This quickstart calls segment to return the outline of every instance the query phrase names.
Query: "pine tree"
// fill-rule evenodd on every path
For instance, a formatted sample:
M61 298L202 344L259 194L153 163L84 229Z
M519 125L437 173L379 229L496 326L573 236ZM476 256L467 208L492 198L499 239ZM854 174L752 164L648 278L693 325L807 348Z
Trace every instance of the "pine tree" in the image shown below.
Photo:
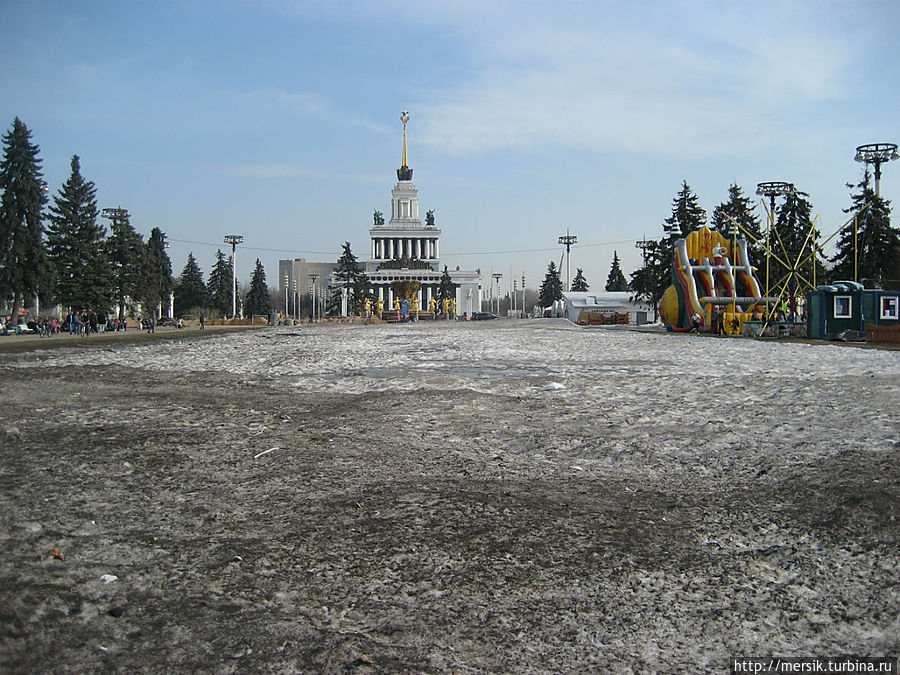
M207 305L210 309L227 316L232 306L232 289L233 285L231 261L221 250L217 248L216 261L210 273L207 288L208 298Z
M96 188L93 182L84 180L81 174L79 157L75 154L71 161L71 175L51 204L47 234L48 257L52 266L54 281L54 295L58 302L74 310L91 309L103 316L113 304L113 282L105 247L106 230L97 220L99 213L96 200Z
M111 221L110 234L105 243L105 256L109 263L112 280L112 295L119 308L119 317L126 317L126 302L130 299L133 303L137 298L137 289L141 273L144 250L144 241L131 225L127 211L116 209Z
M542 307L546 308L550 306L556 301L562 299L563 287L559 271L552 260L549 264L548 269L539 291L539 299Z
M589 290L589 286L584 275L582 268L577 268L575 277L573 278L571 286L571 291L576 292L586 292Z
M445 299L449 301L456 299L456 292L458 285L453 282L449 273L447 265L445 265L438 287L436 300L441 308L441 304Z
M687 237L688 234L701 228L707 219L706 211L698 205L698 198L687 183L683 181L681 189L673 201L672 215L664 221L664 231L672 244L677 239Z
M146 312L158 307L165 313L168 309L168 301L174 285L172 278L172 269L171 262L166 251L167 246L165 234L158 227L154 227L151 232L146 245L142 263L142 272L137 294L146 307Z
M848 184L847 188L857 187L859 191L851 195L853 205L843 211L856 216L842 231L836 246L836 255L830 259L834 264L830 274L832 280L857 280L869 287L873 286L894 289L900 288L900 231L892 227L890 221L890 202L876 195L870 185L870 174L866 169L863 179L856 185Z
M761 230L760 221L754 212L755 206L751 205L751 200L743 194L742 190L737 184L733 184L729 187L728 200L715 207L712 218L712 228L727 236L735 229L734 222L739 226L736 234L737 238L747 239L751 263L759 264L758 261L765 255L763 246L764 236Z
M187 262L174 286L174 307L176 316L180 316L190 309L203 308L206 304L207 293L201 270L192 253L190 251Z
M41 170L41 161L38 156L39 147L31 142L31 132L17 116L11 130L2 137L4 153L0 168L0 273L0 301L12 297L15 310L23 306L25 299L39 294L47 298L50 290L50 271L43 240L42 210L47 200Z
M250 285L245 302L245 311L246 315L251 316L258 315L267 316L272 313L272 307L271 298L266 283L266 275L263 266L257 257L254 270L251 277Z
M793 191L787 195L770 238L769 248L773 254L770 259L770 293L777 294L786 291L792 295L800 294L813 285L813 279L823 277L824 269L818 255L818 249L819 232L814 229L811 216L812 204L807 200L808 194L798 191Z
M665 219L663 225L664 237L657 241L648 241L643 243L644 265L631 275L631 287L635 294L636 299L646 302L654 307L654 315L658 317L658 305L665 291L672 282L672 264L676 241L701 228L706 221L706 212L698 204L698 198L692 191L687 182L683 181L681 189L673 201L671 217Z
M330 297L327 311L331 314L340 314L342 309L342 294L346 292L348 299L348 314L353 315L361 315L364 311L364 305L366 298L372 299L371 284L361 265L357 261L356 255L352 253L350 243L345 242L334 272L335 286Z
M671 284L672 274L672 252L658 241L650 240L642 242L643 256L643 265L631 274L630 288L635 294L635 301L644 301L653 307L655 322L658 318L659 302L667 287Z
M628 283L621 269L619 260L617 255L617 251L614 251L614 255L609 274L605 286L605 290L609 292L620 291L628 291Z

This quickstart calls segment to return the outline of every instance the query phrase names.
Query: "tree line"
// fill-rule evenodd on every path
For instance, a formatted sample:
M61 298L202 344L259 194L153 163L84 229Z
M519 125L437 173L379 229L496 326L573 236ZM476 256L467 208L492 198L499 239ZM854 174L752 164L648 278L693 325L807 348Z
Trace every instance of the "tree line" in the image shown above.
M232 261L219 251L206 284L192 252L180 277L174 280L164 231L155 226L146 240L132 227L127 209L103 209L102 216L110 220L109 231L100 221L96 185L82 175L79 155L72 156L70 176L51 199L43 177L38 149L27 126L17 117L2 139L3 157L0 167L0 300L17 311L35 298L42 307L58 304L73 311L90 310L103 317L115 306L123 318L139 304L147 313L168 313L168 298L174 293L175 315L180 316L191 310L228 314L232 304ZM265 273L258 259L244 303L247 314L269 314L272 302L265 281Z
M900 231L892 226L890 221L891 203L874 193L868 167L859 183L846 185L851 191L851 205L843 211L851 218L838 233L834 255L828 258L823 251L822 235L812 216L812 207L808 194L797 190L789 191L776 206L773 214L766 213L763 223L740 186L733 184L728 188L728 199L715 207L711 220L699 203L699 198L685 180L673 200L671 215L662 222L662 238L639 241L644 263L625 281L616 251L605 287L607 291L630 290L637 301L644 301L656 308L666 289L672 282L672 259L676 241L706 225L712 230L747 239L751 264L762 270L768 255L769 276L773 286L777 281L799 277L825 281L858 279L868 287L900 287ZM545 307L562 298L563 286L558 268L551 260L540 291L540 303ZM577 269L571 291L587 291L589 287L581 269Z

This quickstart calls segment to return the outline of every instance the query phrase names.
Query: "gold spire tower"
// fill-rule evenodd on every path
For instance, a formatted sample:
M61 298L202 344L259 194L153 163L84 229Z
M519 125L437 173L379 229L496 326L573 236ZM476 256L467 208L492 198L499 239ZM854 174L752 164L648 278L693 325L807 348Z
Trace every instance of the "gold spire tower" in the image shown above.
M412 169L408 168L407 149L407 138L406 127L410 118L408 113L405 109L401 114L400 118L403 125L403 137L402 160L401 166L397 171L398 180L405 181L410 181L412 177Z

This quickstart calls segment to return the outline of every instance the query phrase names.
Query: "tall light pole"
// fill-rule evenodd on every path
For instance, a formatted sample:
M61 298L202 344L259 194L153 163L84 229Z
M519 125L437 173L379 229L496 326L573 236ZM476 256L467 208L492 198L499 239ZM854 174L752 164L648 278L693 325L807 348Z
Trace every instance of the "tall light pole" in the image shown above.
M881 164L886 163L892 160L900 159L900 155L897 144L891 143L874 143L859 146L856 148L857 152L854 158L857 162L874 165L875 187L875 192L876 196L880 197Z
M235 318L237 314L236 299L237 288L236 275L236 246L243 242L243 235L225 235L224 242L232 245L232 269L233 273L232 314L232 318Z
M285 298L285 318L287 318L289 314L288 296L289 288L289 277L287 274L284 276Z
M790 194L795 191L795 186L791 183L780 181L770 181L758 183L756 193L762 196L768 196L770 200L769 222L767 223L766 242L766 286L765 290L766 300L766 318L768 321L769 309L770 285L770 271L771 245L770 243L771 233L775 225L775 197Z
M492 276L495 286L497 290L497 315L500 311L499 307L500 301L500 280L502 277L502 273L493 273ZM493 296L493 286L491 295Z
M526 277L525 273L523 271L522 276L522 306L523 318L525 318L525 307L526 297L525 293Z
M317 290L316 286L316 282L319 276L318 274L310 274L307 276L311 279L312 285L312 298L311 317L314 323L316 320L316 310L318 302Z
M567 234L558 238L558 243L565 245L566 249L567 280L566 291L570 291L570 253L571 245L577 243L577 236L569 234L567 229Z

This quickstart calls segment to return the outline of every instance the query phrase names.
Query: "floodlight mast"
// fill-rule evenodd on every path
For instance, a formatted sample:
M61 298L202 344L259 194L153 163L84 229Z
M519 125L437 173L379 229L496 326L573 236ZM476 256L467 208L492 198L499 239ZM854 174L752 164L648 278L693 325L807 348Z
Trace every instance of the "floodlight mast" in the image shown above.
M567 283L566 286L566 291L570 292L570 253L571 245L577 243L577 235L571 235L567 229L566 235L558 237L558 243L566 246Z
M115 208L106 208L102 209L101 214L102 218L107 218L111 220L115 223L123 222L128 220L129 214L127 210L120 207Z
M502 273L493 273L492 276L494 283L491 290L491 295L493 298L493 289L495 285L497 289L497 309L496 311L499 316L500 310L500 280L502 277ZM491 309L493 312L493 301L491 304Z
M232 310L232 318L236 318L236 294L237 290L236 273L236 245L243 243L243 235L225 235L224 242L232 245L232 267L233 277Z
M875 188L875 192L876 196L880 197L881 164L886 163L892 160L900 159L900 155L897 144L891 143L875 143L861 145L856 148L856 153L854 160L861 163L870 164L874 164Z
M770 199L770 206L769 221L767 224L766 241L765 245L766 249L766 287L765 291L766 299L766 317L769 313L770 281L770 237L775 224L775 200L776 196L788 195L795 192L795 186L791 183L780 181L770 181L758 183L756 193L762 196L768 196Z
M319 274L314 273L307 276L311 279L312 285L312 296L311 317L312 323L317 321L316 313L318 302L318 291L316 285L317 279L319 278Z

